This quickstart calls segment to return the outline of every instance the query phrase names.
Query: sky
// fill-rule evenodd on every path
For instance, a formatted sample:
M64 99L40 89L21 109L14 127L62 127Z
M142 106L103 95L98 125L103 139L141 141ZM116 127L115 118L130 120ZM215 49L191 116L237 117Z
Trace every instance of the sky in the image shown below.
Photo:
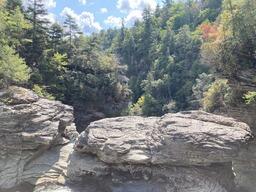
M149 7L154 10L157 4L163 0L44 0L46 6L49 12L48 19L52 22L56 21L63 22L66 13L67 14L71 15L76 21L80 28L85 34L89 34L93 32L97 32L102 29L115 28L119 28L122 22L122 18L124 19L124 23L128 26L133 24L137 20L142 20L142 12L144 8Z

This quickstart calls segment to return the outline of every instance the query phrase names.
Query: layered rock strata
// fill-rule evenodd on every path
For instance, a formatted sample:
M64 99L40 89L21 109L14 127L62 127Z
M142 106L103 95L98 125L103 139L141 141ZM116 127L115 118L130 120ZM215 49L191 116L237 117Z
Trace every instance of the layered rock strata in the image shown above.
M56 101L51 101L40 98L30 90L17 87L12 87L7 90L1 90L0 95L0 188L10 188L25 182L29 182L34 185L45 181L43 180L56 181L63 173L64 167L67 167L67 163L66 154L70 152L67 146L63 147L78 136L73 121L73 113L72 108Z
M248 125L237 121L231 118L227 118L199 111L191 111L175 114L168 114L160 118L154 117L150 118L136 117L121 117L101 120L91 123L86 130L79 137L75 145L76 152L73 153L72 158L77 160L72 160L68 170L68 176L75 179L84 177L88 175L105 178L107 176L112 179L106 185L109 191L119 191L123 192L130 191L148 191L171 192L175 191L180 192L223 192L235 192L234 176L232 169L232 161L239 157L240 152L251 137L251 133ZM101 160L99 164L95 164L88 166L87 154L92 154L96 156L94 162ZM77 163L72 165L72 161Z

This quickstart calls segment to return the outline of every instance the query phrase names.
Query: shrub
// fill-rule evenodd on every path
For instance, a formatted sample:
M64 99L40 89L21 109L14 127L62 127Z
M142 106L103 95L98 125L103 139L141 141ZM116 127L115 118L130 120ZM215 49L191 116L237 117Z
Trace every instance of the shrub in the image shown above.
M162 102L158 100L153 97L152 95L148 94L146 95L145 96L144 106L143 104L142 109L143 115L148 116L158 116L163 115L163 110L162 112L163 104L164 103L160 103Z
M216 80L204 94L204 97L202 102L204 110L211 112L212 112L217 109L217 108L226 106L226 102L227 104L230 100L231 90L227 83L227 80L223 79L218 79L220 80Z
M143 115L142 108L145 102L145 96L141 96L136 103L133 104L129 107L128 112L129 115Z
M38 96L49 99L50 100L55 100L55 97L47 92L44 87L40 86L36 84L33 86L33 90Z
M256 103L256 91L252 91L254 92L251 91L249 92L247 92L244 96L244 101L245 99L246 104L251 104Z

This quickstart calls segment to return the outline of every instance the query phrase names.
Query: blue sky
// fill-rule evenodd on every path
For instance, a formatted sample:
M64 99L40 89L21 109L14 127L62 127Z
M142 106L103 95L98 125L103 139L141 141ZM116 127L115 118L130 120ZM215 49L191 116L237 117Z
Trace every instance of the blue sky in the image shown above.
M74 17L77 23L84 32L85 33L96 32L102 29L120 27L122 19L123 18L126 25L130 25L134 23L134 21L142 19L142 12L145 7L149 7L153 10L156 6L158 2L159 3L163 0L44 0L45 4L50 12L48 17L52 22L55 21L61 22L65 18L65 14L68 14Z

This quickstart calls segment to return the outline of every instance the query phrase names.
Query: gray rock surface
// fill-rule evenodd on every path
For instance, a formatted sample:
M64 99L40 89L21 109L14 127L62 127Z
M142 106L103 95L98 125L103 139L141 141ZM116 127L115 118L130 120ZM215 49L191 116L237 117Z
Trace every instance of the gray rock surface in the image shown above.
M251 131L249 126L232 118L227 118L199 111L191 111L174 114L168 114L162 117L153 117L149 118L137 117L121 117L101 120L91 123L85 131L81 133L75 145L75 152L71 156L71 161L68 167L68 177L77 181L90 175L95 177L94 182L99 183L105 181L104 188L108 192L150 191L159 192L225 192L235 192L234 177L232 167L232 161L241 157L241 151L246 150L245 146L252 137ZM95 157L87 156L89 154L95 155ZM99 158L103 162L98 161Z
M254 173L248 169L251 165L246 167L245 162L248 157L252 163L256 156L256 152L252 145L246 145L253 136L248 126L231 118L227 118L198 111L185 112L176 114L168 114L162 117L145 118L141 117L122 117L102 120L92 123L79 137L73 122L73 108L56 101L51 101L39 97L29 90L16 87L12 87L7 90L0 90L0 189L8 189L26 183L22 188L15 188L7 191L43 192L149 192L235 192L235 181L240 187L239 192L254 192L251 179ZM233 167L238 174L235 179Z
M160 118L126 117L122 117L102 120L91 123L88 127L86 131L81 134L78 139L75 146L76 151L96 154L99 159L107 163L113 163L118 164L122 163L135 164L170 165L192 166L194 165L207 166L213 163L223 163L230 162L237 157L241 148L248 140L251 136L250 130L248 126L231 118L227 118L198 111L193 111L175 114L168 114Z
M104 163L100 161L95 157L85 154L80 154L74 151L71 156L67 176L77 184L68 186L76 192L122 192L200 192L234 192L234 176L231 169L231 164L214 165L206 167L197 167L191 166L185 167L158 165L131 165L125 164L113 165Z
M57 146L67 144L78 136L73 123L73 119L72 108L56 101L51 101L40 98L31 91L23 88L15 87L11 87L7 90L1 90L0 93L0 188L10 188L19 184L25 181L29 181L33 184L37 183L40 178L48 177L53 180L58 178L62 173L63 165L66 158L64 154L68 152Z
M235 180L237 184L239 187L239 191L246 192L255 192L256 190L256 184L255 180L256 176L256 142L254 138L248 145L246 149L240 151L239 158L235 159L233 162L233 168L236 176Z

